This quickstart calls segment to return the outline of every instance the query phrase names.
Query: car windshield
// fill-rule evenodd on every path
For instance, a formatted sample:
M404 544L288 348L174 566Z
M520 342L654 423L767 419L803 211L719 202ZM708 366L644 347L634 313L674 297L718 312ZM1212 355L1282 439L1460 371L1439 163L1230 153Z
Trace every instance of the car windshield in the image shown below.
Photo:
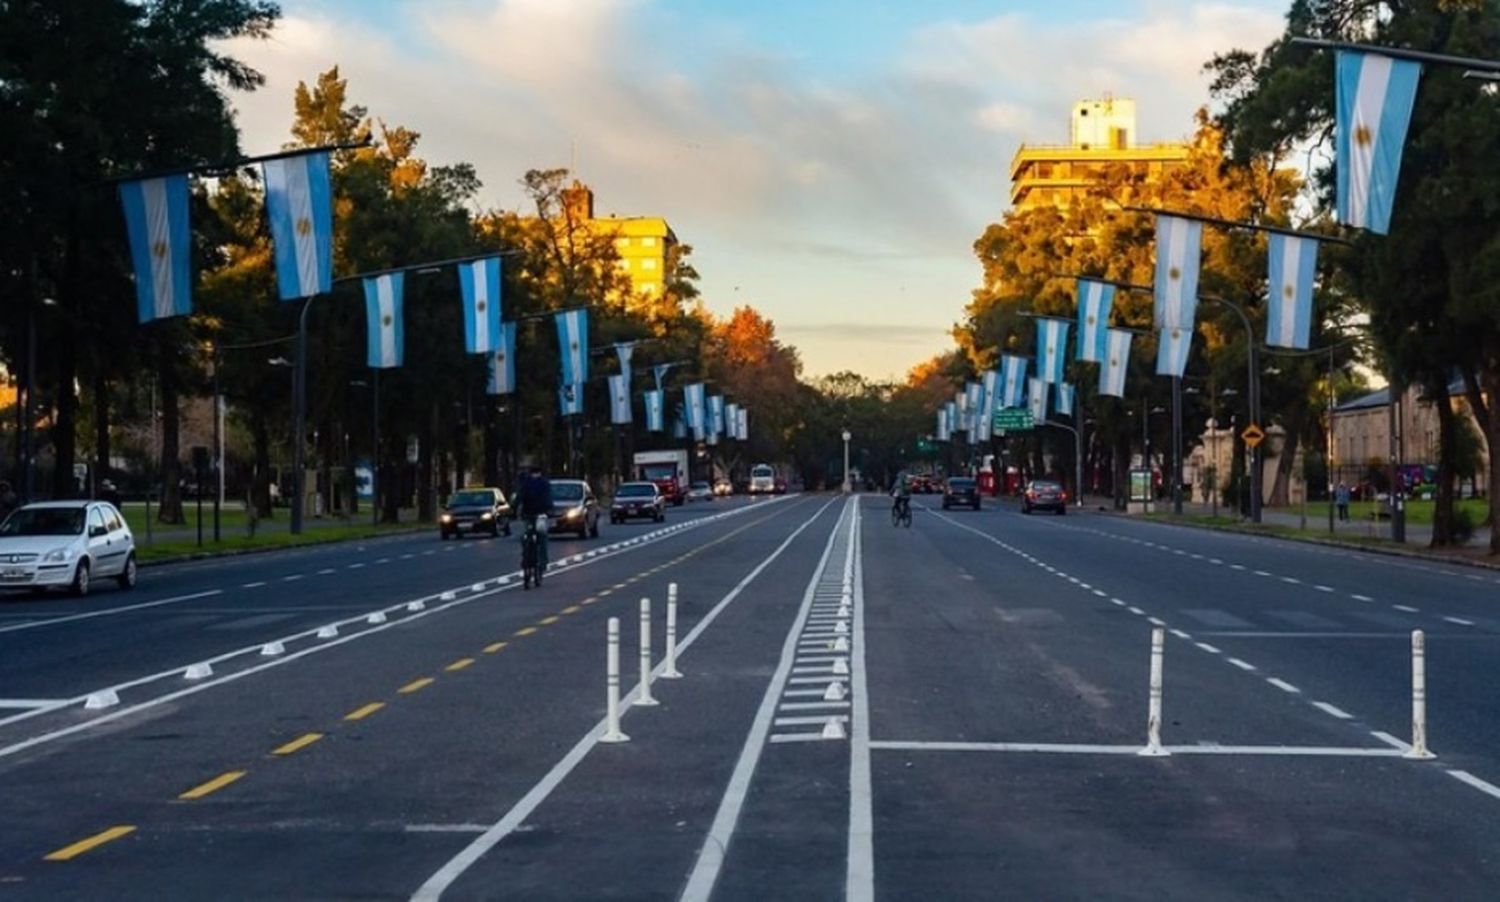
M949 480L949 486L953 489L967 489L972 488L975 484L974 479L964 478L955 478Z
M83 532L85 513L83 508L31 508L15 511L0 527L0 536L60 536L77 535Z
M563 482L565 483L552 483L552 495L555 502L576 502L582 500L584 493L583 484Z
M620 486L616 493L616 497L625 498L631 498L652 497L655 493L655 487L649 484L644 484L637 483L633 484L627 484Z
M710 488L709 484L706 482L696 482L692 484L692 488L696 490L706 490Z
M453 495L450 499L449 506L486 506L494 503L494 497L492 493L487 491L461 491Z
M768 466L757 466L752 471L752 478L768 478L773 476L774 472L772 468Z

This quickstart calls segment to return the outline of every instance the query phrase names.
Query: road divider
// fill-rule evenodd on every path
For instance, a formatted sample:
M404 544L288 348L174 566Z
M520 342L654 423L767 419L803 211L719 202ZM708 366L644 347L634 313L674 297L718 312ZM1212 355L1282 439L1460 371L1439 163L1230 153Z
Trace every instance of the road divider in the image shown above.
M1429 759L1435 757L1428 747L1427 740L1425 657L1425 633L1421 629L1413 630L1411 637L1412 699L1412 735L1411 748L1405 753L1405 757L1413 759Z
M1162 747L1161 732L1163 709L1163 675L1165 636L1165 629L1161 626L1153 626L1152 631L1149 686L1147 744L1139 753L1143 756L1160 757L1170 754Z
M677 654L677 621L678 585L675 581L668 584L666 620L665 656L661 679L679 679L683 677L682 673L678 671L676 664Z
M620 743L629 741L629 736L622 732L620 726L621 713L620 700L620 659L619 655L620 633L618 617L610 617L607 622L606 685L606 729L598 741L608 743Z
M642 597L640 602L639 659L639 687L635 705L648 707L660 705L652 694L651 689L652 674L650 598Z

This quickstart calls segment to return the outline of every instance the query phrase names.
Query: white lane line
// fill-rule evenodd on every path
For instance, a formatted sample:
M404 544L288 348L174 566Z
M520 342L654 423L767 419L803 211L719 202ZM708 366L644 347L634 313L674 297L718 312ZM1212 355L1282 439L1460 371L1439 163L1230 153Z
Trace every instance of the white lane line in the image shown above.
M318 571L318 575L330 575L336 572L334 568L323 568Z
M242 584L240 587L246 589L263 587L268 584L264 581L255 581Z
M1231 564L1230 567L1237 571L1244 571L1247 569L1245 566L1238 564Z
M223 594L223 589L215 589L201 592L155 600L138 604L58 617L42 620L32 621L0 627L0 633L5 633L109 616L166 605L215 596Z
M292 574L294 575L289 575L282 578L283 582L289 582L296 581L300 580L304 578L304 574Z
M1500 788L1463 770L1451 769L1445 772L1451 776L1467 785L1495 798L1500 799Z
M1093 594L1099 597L1108 597L1108 593L1102 590L1098 589L1093 589Z
M1468 620L1451 616L1444 616L1442 619L1447 622L1459 625L1468 626L1473 626L1475 622Z
M1351 594L1351 597L1358 601L1367 602L1373 602L1374 599L1368 596L1360 594Z
M1138 607L1134 606L1129 606L1127 609L1133 614L1140 616L1144 616L1145 612Z
M1255 666L1238 658L1232 657L1228 657L1227 661L1238 668L1247 671L1255 671Z
M845 580L852 583L854 591L854 636L851 658L853 708L850 735L850 801L845 902L870 902L874 899L873 804L869 695L865 653L865 597L863 591L862 538L862 514L857 502L850 547L844 573Z
M606 722L601 719L553 768L495 823L435 872L412 896L413 902L431 902L440 898L443 892L486 853L522 825L525 821L571 773L596 744L606 729ZM686 651L727 606L740 596L746 587L779 557L792 542L832 504L831 500L821 506L710 610L678 646L679 655ZM789 642L783 651L783 657L790 667L793 646ZM825 561L839 527L835 523L825 554ZM788 640L796 637L795 623ZM768 694L773 708L775 698Z
M1372 730L1369 734L1395 748L1404 752L1410 750L1410 744L1386 732Z
M1314 588L1319 591L1327 593L1332 593L1336 590L1332 587L1324 585L1315 585Z
M1265 577L1271 577L1272 575L1270 572L1263 570L1258 569L1253 571L1254 575Z
M1420 609L1415 607L1393 603L1392 608L1396 610L1411 613L1417 613Z
M1125 606L1127 603L1121 599L1116 597L1111 597L1110 601L1118 606Z
M1347 720L1353 719L1354 716L1330 703L1322 701L1312 701L1313 706L1338 719Z
M58 707L68 703L68 699L37 699L15 698L0 698L0 709L27 709L47 707Z
M1279 678L1272 677L1266 680L1271 685L1288 693L1293 694L1300 694L1301 690L1297 687Z
M788 711L803 710L839 710L852 708L849 701L819 701L817 702L784 702L779 705L779 709Z
M768 741L773 744L804 742L837 741L832 739L824 737L821 732L784 734L774 733L770 735ZM827 718L820 718L821 721Z
M1096 745L1055 743L900 741L883 740L871 742L872 748L879 750L957 752L982 752L1105 755L1140 756L1141 745ZM1401 751L1379 748L1309 746L1254 746L1209 744L1205 745L1175 745L1163 747L1173 755L1288 756L1331 757L1397 757Z
M1211 564L1218 565L1222 565L1223 561L1218 558L1209 558L1208 560Z
M774 726L780 727L789 726L806 726L815 725L822 726L830 720L847 723L849 719L849 715L818 715L813 716L778 717L774 721Z
M1173 628L1170 631L1172 635L1184 640L1191 640L1191 635L1182 630Z
M1294 577L1284 576L1280 578L1284 583L1293 584L1301 584L1301 580Z
M363 562L350 563L346 568L351 570L364 568L366 566Z
M1147 618L1149 622L1156 626L1164 626L1167 624L1162 620L1153 616Z

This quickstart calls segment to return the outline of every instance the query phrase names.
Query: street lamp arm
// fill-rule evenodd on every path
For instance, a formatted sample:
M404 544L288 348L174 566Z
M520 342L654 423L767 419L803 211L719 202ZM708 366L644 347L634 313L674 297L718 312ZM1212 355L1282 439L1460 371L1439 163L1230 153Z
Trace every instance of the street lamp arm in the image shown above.
M1386 46L1346 42L1300 36L1291 38L1291 44L1321 49L1349 50L1376 54L1398 59L1448 66L1459 67L1479 72L1500 74L1500 61L1457 56Z

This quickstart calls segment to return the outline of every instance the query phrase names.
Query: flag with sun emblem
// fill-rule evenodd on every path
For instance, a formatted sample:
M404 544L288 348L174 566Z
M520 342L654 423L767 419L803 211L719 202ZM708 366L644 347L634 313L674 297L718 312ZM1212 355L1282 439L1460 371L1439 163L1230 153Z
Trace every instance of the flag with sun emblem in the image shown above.
M558 389L560 407L560 411L563 416L577 415L583 412L583 394L584 386L580 384L565 384Z
M284 301L305 298L329 292L332 286L332 240L333 222L329 154L324 150L263 161L267 213L270 224L280 299Z
M1099 394L1123 398L1128 370L1129 358L1133 334L1126 330L1108 329L1106 352L1100 371Z
M369 367L380 369L402 367L404 353L403 298L403 275L400 271L366 278L363 281L367 313L367 332L368 338L367 363Z
M487 393L491 395L510 394L516 391L516 371L514 358L516 342L516 322L504 321L499 324L499 329L496 348L488 357L488 376Z
M1045 421L1050 383L1041 378L1033 377L1028 379L1029 395L1029 408L1034 421L1038 423Z
M644 404L647 430L651 432L664 432L664 394L661 389L644 391Z
M704 384L700 382L684 385L684 419L687 427L691 432L695 441L702 441L705 436L705 413Z
M1066 346L1069 321L1057 318L1046 317L1037 319L1037 344L1036 348L1038 376L1049 384L1060 383L1063 379L1063 373L1066 356Z
M632 374L631 365L635 343L631 342L615 343L614 348L616 352L621 374L628 391L630 387Z
M946 405L937 409L936 416L936 423L935 436L937 441L944 442L948 441L950 437L949 433L947 417L948 413Z
M732 440L736 440L739 438L738 431L738 412L739 406L733 402L726 402L724 408L725 431L726 437Z
M1192 329L1196 310L1201 250L1202 222L1158 213L1156 223L1154 302L1155 325L1157 329Z
M464 309L465 344L466 352L472 354L489 354L497 348L501 312L501 259L497 256L459 264L458 268Z
M1077 351L1076 356L1078 360L1098 363L1102 361L1107 351L1107 329L1116 289L1113 284L1090 279L1077 279L1077 304L1078 318Z
M1338 222L1383 234L1388 232L1405 138L1421 73L1421 64L1380 54L1340 49L1336 54L1335 95L1336 124L1335 133L1336 204Z
M742 407L737 407L736 414L736 433L738 440L745 441L749 440L748 431L748 408Z
M1056 395L1054 401L1054 412L1064 416L1073 416L1074 404L1075 391L1072 383L1060 382L1056 386Z
M632 422L632 414L628 378L623 374L613 374L608 377L609 388L611 403L611 423L615 425L628 424Z
M1180 377L1184 374L1188 356L1190 351L1193 329L1187 328L1168 327L1160 330L1158 336L1157 375Z
M186 173L123 183L117 188L125 216L137 296L139 322L189 314L191 310L191 248L189 218L189 185Z
M588 320L586 308L577 308L556 313L555 320L559 341L561 365L561 383L566 386L583 384L588 378Z
M1027 358L1013 355L1003 355L1002 360L1001 375L1002 389L1000 406L1004 408L1017 408L1022 406L1025 400L1026 386Z
M1269 263L1268 303L1266 345L1307 350L1310 344L1310 325L1318 243L1316 239L1272 233L1268 241Z

